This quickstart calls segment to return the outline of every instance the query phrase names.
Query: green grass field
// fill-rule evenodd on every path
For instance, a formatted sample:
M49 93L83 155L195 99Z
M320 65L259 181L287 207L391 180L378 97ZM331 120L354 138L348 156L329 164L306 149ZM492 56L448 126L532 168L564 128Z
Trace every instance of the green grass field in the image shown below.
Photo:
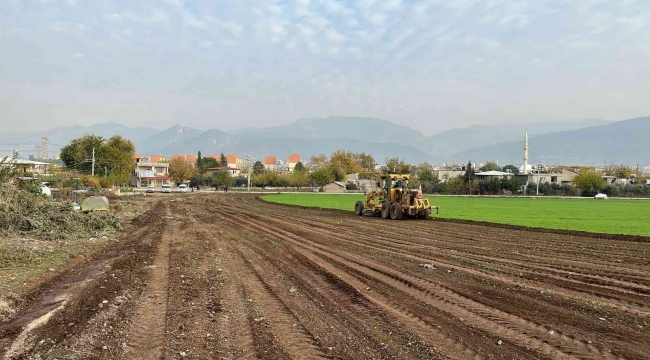
M613 200L538 198L486 198L454 197L430 197L431 204L441 206L439 218L474 220L506 224L556 229L575 230L599 233L621 234L650 236L650 200ZM312 207L353 211L355 201L364 199L362 195L308 194L280 194L263 196L264 201Z

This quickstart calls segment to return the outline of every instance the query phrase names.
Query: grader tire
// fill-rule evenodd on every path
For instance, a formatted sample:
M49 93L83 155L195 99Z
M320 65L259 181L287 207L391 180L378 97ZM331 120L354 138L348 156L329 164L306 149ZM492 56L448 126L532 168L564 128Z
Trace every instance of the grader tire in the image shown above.
M393 203L390 209L390 215L391 219L396 220L401 220L403 217L403 211L402 207L400 203L394 202L396 203Z
M362 201L357 201L355 205L355 214L359 216L362 216L364 211L364 205Z
M381 217L384 219L389 219L390 217L390 203L388 202L384 202L382 203L381 212Z

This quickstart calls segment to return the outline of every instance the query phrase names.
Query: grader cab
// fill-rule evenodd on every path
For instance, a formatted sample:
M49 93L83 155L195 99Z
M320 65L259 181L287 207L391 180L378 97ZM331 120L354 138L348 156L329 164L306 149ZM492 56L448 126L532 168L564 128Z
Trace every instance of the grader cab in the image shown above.
M380 216L385 219L401 220L404 217L410 217L424 219L428 219L433 209L439 212L439 206L431 206L428 199L425 199L422 195L421 188L417 191L411 190L407 187L411 176L407 174L396 174L384 173L372 180L375 186L366 195L365 201L358 201L355 205L355 213L360 216L366 215L371 216Z

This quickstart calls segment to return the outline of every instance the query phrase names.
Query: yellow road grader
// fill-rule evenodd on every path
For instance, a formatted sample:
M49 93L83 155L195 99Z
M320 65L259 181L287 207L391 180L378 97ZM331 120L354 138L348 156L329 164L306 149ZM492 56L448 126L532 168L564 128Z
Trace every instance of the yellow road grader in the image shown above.
M355 214L361 216L365 215L374 216L380 216L385 219L401 220L404 217L410 217L424 219L428 219L433 209L436 209L436 213L439 213L439 206L431 206L428 199L423 198L421 188L418 191L408 190L408 183L410 179L410 175L406 174L397 174L385 173L378 176L372 180L373 187L366 195L365 201L357 201L355 205Z

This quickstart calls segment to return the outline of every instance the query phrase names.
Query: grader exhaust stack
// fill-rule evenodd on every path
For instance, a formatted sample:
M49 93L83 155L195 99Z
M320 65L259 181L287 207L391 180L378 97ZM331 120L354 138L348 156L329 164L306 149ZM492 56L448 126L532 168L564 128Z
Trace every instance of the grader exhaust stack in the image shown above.
M424 219L428 219L433 209L439 214L439 206L431 206L428 199L424 198L420 187L418 191L408 190L408 183L410 179L410 175L406 174L393 174L385 173L372 180L377 184L377 190L371 189L366 195L365 201L358 201L355 205L355 214L361 216L365 215L372 216L380 216L385 219L401 220L404 217L410 217Z

